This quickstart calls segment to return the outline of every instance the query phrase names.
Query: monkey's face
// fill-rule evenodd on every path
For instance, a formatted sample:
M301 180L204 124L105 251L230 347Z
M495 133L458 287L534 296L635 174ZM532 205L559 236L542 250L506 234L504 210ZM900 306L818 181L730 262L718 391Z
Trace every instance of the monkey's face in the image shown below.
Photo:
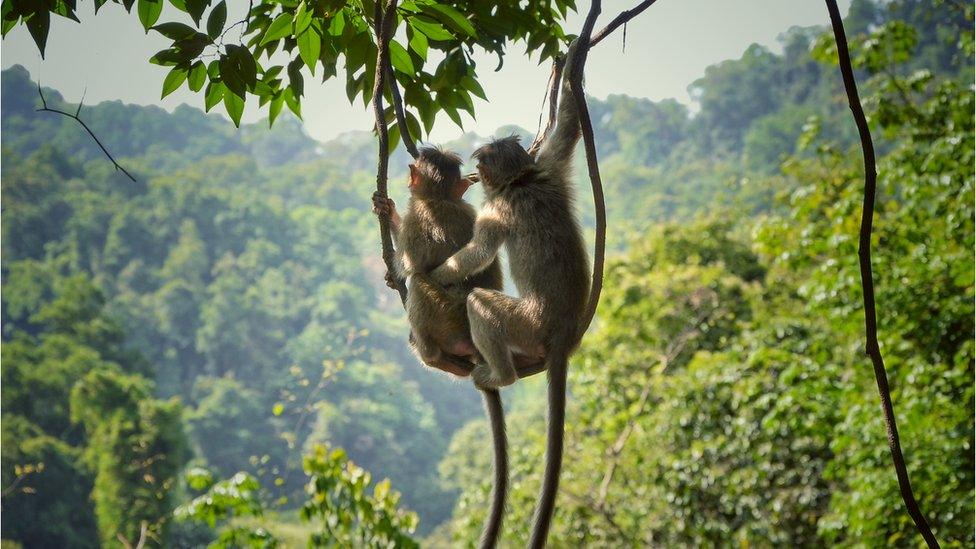
M487 190L498 189L507 185L520 176L532 165L533 161L531 157L521 146L516 136L498 139L479 148L473 155L478 161L477 168L482 182Z
M411 163L409 166L408 187L412 195L417 193L421 186L422 182L422 177L418 168L415 164Z
M463 178L459 178L452 188L451 194L452 198L457 199L461 199L467 190L473 183L471 180L466 177L461 177Z

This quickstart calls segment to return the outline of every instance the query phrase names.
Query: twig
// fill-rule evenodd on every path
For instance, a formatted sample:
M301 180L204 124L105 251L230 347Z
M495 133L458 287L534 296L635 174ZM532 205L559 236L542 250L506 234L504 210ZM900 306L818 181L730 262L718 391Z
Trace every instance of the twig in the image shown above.
M57 109L48 107L39 82L38 82L37 86L39 95L42 102L42 107L37 109L36 112L50 112L62 115L76 120L88 133L106 156L113 164L117 171L121 171L133 182L138 181L128 171L119 164L86 123L80 118L80 114L83 103L79 103L77 110L74 114Z
M395 114L400 132L401 140L410 155L415 159L420 156L417 147L408 127L401 94L391 65L387 65L387 75Z
M564 56L554 59L549 84L546 95L548 98L549 109L547 125L544 130L541 130L542 113L540 112L539 126L541 131L538 131L536 138L528 149L529 154L534 158L540 150L543 143L550 133L555 124L558 108L559 91L565 60Z
M384 198L388 197L387 190L389 147L389 136L383 106L383 93L387 73L385 69L389 63L389 44L396 16L384 17L384 13L393 15L397 0L387 0L385 8L379 0L374 4L374 28L377 39L377 59L372 100L379 146L376 182L377 193ZM388 272L395 273L395 253L391 236L389 215L379 215L382 249L382 256ZM407 292L404 280L394 276L396 288L401 298L401 302L405 303Z
M887 379L887 374L878 342L876 312L870 249L877 181L875 154L869 127L859 99L842 19L836 0L825 0L837 46L840 69L849 104L859 133L863 155L865 179L858 252L865 318L866 351L872 361L885 421L888 441L901 494L908 512L919 532L930 548L940 547L914 496L901 447Z
M620 14L605 27L593 36L589 44L590 49L597 44L622 25L623 25L638 15L657 1L655 0L645 0L634 8L625 11ZM626 33L626 27L624 32Z

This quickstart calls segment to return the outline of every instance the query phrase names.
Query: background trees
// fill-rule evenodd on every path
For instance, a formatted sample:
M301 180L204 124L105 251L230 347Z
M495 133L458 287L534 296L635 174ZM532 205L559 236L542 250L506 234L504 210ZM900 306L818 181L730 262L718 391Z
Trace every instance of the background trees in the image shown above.
M325 482L345 483L356 502L378 498L377 508L416 510L421 525L412 535L446 543L476 540L488 494L488 452L476 393L421 370L407 352L395 297L382 286L375 227L367 209L376 146L368 132L317 144L285 113L270 133L263 124L234 129L225 121L185 106L174 112L110 103L85 108L85 118L140 180L134 183L115 173L71 120L33 113L38 91L24 70L14 68L2 74L3 328L3 537L30 546L85 546L137 536L145 519L164 543L192 545L259 530L283 543L325 531L322 508L301 524L298 511L308 499L306 452ZM709 71L694 84L703 99L694 117L680 104L618 97L592 102L615 248L599 319L574 364L567 466L554 535L563 543L697 545L723 541L819 546L827 543L908 544L915 538L890 473L870 370L863 358L854 239L861 173L828 44L817 28L786 32L781 53L756 48ZM883 342L916 491L945 544L972 544L973 194L972 10L902 1L883 6L855 1L849 20L871 120L882 137L876 253ZM507 536L523 543L542 451L541 380L521 383L509 393L513 481ZM238 485L262 516L214 515L214 533L170 520L173 508L213 489L222 478ZM403 494L399 501L377 494L334 448ZM390 534L411 535L412 520L405 518ZM467 151L479 137L470 135L452 146ZM197 467L209 469L209 481L195 484ZM49 103L62 105L57 92L46 90ZM402 148L390 164L404 166Z

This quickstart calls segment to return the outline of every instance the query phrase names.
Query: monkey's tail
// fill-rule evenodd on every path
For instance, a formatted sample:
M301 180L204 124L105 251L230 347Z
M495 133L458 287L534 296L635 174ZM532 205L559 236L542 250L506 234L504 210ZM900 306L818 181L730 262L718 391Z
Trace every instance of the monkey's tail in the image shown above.
M508 462L506 429L502 402L499 391L495 389L483 390L483 397L492 435L494 453L493 455L494 483L492 491L492 501L488 517L483 529L479 545L480 549L491 549L496 546L501 531L508 485Z
M569 354L569 346L553 345L547 365L549 382L548 387L549 403L548 432L544 476L533 523L529 547L533 549L542 549L546 544L554 510L560 475L563 453L566 396L567 366Z

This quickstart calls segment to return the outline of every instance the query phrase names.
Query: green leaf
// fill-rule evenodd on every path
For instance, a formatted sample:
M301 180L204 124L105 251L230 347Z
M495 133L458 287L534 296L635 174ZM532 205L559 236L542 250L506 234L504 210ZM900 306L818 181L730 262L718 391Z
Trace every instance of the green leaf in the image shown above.
M274 416L279 416L283 413L284 409L284 405L281 402L274 404L273 409L272 407L272 412Z
M420 32L411 32L412 35L409 41L409 47L423 59L426 61L428 52L429 42L427 36Z
M44 10L36 13L26 19L25 23L40 52L42 58L44 58L45 52L46 42L49 30L50 20L50 11Z
M402 45L392 39L389 44L389 50L392 66L403 73L413 76L416 71L411 58L408 52Z
M150 58L149 63L164 66L172 66L177 64L183 60L183 56L177 51L173 49L166 49L158 52L152 57Z
M0 26L0 35L4 36L18 24L19 18L13 19L4 19L2 22L2 26Z
M139 19L147 33L156 23L161 13L163 5L162 0L138 0L137 10Z
M203 62L198 60L192 65L187 78L189 87L192 91L196 92L202 89L207 79L207 69Z
M463 129L463 125L459 114L456 108L452 107L445 106L443 109L459 128Z
M282 109L284 102L284 93L278 93L272 100L269 109L269 127L272 127L275 121Z
M302 2L296 11L294 18L294 25L295 23L294 33L296 36L300 35L307 30L312 22L313 16L313 11L307 10L305 2Z
M279 39L292 34L292 26L293 18L290 13L282 13L270 24L260 44L263 45L270 41Z
M176 41L186 39L194 36L198 33L194 28L182 23L174 22L169 22L154 26L152 29L158 32L167 38Z
M300 57L309 68L313 77L315 73L315 67L318 61L321 48L321 37L313 28L309 28L298 37L298 44Z
M233 121L236 127L240 127L240 122L244 107L245 102L244 98L232 92L230 93L223 93L223 99L224 105L227 112Z
M186 4L185 0L169 0L171 4L172 5L177 9L183 12L186 12L187 10Z
M212 39L216 39L223 30L226 21L227 11L226 1L221 0L221 2L214 7L209 16L207 22L207 34Z
M395 151L400 142L401 138L400 134L399 127L395 125L388 127L388 155L392 155Z
M462 86L470 91L483 100L487 100L486 95L481 85L473 77L466 75L461 78L460 82Z
M426 13L437 16L437 18L456 30L473 38L477 32L474 27L465 17L461 12L450 6L442 4L421 5L421 10Z
M425 35L431 40L440 41L451 40L454 36L441 25L435 22L422 19L419 17L410 17L410 25L414 27L414 29Z
M222 100L224 94L228 92L225 86L222 82L211 82L207 87L205 94L205 111L208 112L217 104Z
M177 89L187 79L187 72L185 68L178 66L171 70L164 80L161 97L161 99L165 97Z
M287 88L289 89L284 90L282 94L286 103L291 111L300 119L302 118L300 103L293 93L291 88Z
M203 13L210 4L210 0L185 0L186 11L190 14L196 25L199 26Z
M294 97L298 98L304 95L304 79L300 71L303 61L300 56L289 63L287 69L287 73L289 77L289 87L294 93Z

